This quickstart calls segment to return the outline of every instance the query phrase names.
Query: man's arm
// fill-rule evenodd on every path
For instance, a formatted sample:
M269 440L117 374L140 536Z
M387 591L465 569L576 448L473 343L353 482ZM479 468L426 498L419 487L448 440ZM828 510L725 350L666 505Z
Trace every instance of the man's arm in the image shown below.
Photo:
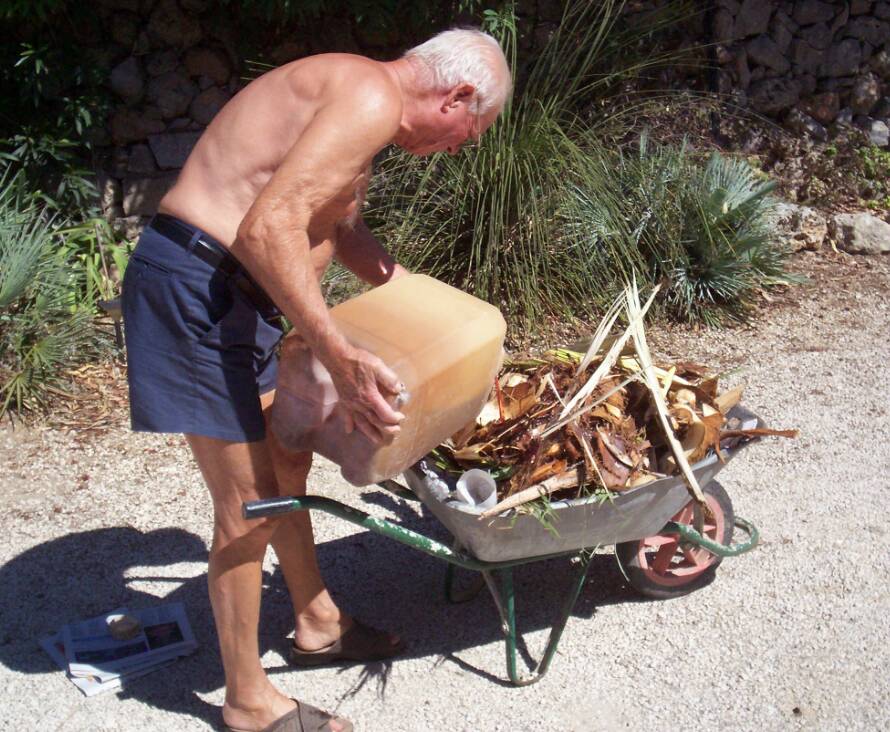
M378 286L398 277L409 274L408 270L396 263L390 254L386 251L361 218L354 227L341 226L338 231L335 259L362 280L374 286Z
M354 424L372 439L395 432L402 415L393 410L380 391L395 395L399 390L398 377L373 355L350 345L331 320L311 259L311 247L308 231L313 220L355 196L351 187L373 156L395 136L401 113L393 94L373 78L360 86L363 95L333 102L320 110L305 129L245 215L231 249L287 317L317 357L330 372L347 419L347 430Z

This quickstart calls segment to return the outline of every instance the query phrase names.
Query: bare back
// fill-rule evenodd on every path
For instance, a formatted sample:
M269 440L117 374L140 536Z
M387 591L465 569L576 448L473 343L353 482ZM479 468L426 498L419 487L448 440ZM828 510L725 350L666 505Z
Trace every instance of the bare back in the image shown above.
M335 103L342 106L342 99L356 98L368 87L390 99L394 107L401 108L401 97L396 86L381 64L364 57L346 54L324 54L295 61L267 73L241 90L217 115L201 137L188 159L175 185L162 200L159 210L176 216L206 231L228 247L232 245L244 216L306 129L319 114ZM332 202L329 211L315 210L309 229L314 267L319 275L329 262L333 251L336 222L343 218L359 187L365 182L358 175ZM368 153L367 165L377 150L372 148Z

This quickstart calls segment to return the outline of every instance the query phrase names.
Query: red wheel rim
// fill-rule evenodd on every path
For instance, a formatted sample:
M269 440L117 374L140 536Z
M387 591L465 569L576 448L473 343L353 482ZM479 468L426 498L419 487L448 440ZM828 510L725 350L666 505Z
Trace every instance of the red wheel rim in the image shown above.
M677 587L694 581L714 564L717 557L703 548L692 546L681 546L680 537L675 533L665 533L641 539L636 556L640 568L648 579L657 584L669 587ZM703 532L708 538L720 543L725 543L726 524L724 514L718 502L711 496L706 494L706 502L714 516L705 518ZM693 505L691 501L672 518L674 522L686 524L692 526L694 522Z

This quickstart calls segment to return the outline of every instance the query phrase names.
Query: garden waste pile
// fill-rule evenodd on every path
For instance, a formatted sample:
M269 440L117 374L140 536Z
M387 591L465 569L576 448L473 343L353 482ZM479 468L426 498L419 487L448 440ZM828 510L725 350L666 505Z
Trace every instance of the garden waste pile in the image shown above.
M486 468L498 482L498 505L482 513L483 518L556 494L569 497L626 490L680 472L694 498L703 503L703 496L690 466L712 451L722 460L721 451L742 440L764 435L795 437L797 430L745 429L729 413L743 395L740 387L720 393L718 379L703 366L688 362L655 365L651 357L641 322L656 293L641 307L636 285L629 285L605 316L585 352L558 348L535 358L508 361L496 381L493 395L475 420L438 447L433 455L440 468L456 473L471 468ZM619 335L610 335L622 312L628 324Z

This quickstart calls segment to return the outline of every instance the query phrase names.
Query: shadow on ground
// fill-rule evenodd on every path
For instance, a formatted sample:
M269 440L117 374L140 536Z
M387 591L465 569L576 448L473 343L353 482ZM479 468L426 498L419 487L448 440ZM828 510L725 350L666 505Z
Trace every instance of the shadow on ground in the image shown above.
M204 573L199 569L206 563L207 547L198 536L177 528L143 532L127 526L71 534L30 548L0 567L0 663L24 675L58 671L36 642L71 619L93 616L122 605L136 608L179 600L186 607L199 647L195 654L158 673L136 679L119 694L159 708L199 718L216 728L221 712L199 696L224 686ZM318 555L324 577L341 606L372 625L397 631L409 644L403 658L430 657L499 683L506 673L501 652L495 667L480 669L460 658L461 651L503 640L498 615L487 591L465 604L447 604L443 590L445 563L367 531L319 544ZM575 570L566 558L531 564L515 569L518 628L523 633L548 628L553 623ZM311 670L296 671L284 662L293 616L283 578L279 571L265 575L260 641L261 651L276 650L283 660L267 669L270 674L298 673L311 701ZM611 554L595 556L586 583L572 616L591 619L598 606L639 600L627 586ZM361 497L387 509L395 522L449 543L447 531L419 505L374 492ZM371 683L383 697L390 678L391 663L366 664L356 682L343 692L344 700Z

